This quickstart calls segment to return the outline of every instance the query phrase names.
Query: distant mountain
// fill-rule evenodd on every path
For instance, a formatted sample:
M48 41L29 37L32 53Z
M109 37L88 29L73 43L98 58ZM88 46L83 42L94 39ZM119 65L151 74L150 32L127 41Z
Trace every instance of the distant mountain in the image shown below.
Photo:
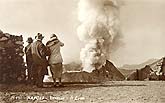
M68 64L64 64L64 72L67 71L79 71L83 68L81 68L81 63L73 62L72 62Z
M147 65L149 65L159 60L160 59L151 59L147 60L147 61L140 64L134 64L130 65L128 64L124 65L121 67L120 68L120 69L133 70L142 68L146 66Z
M147 65L148 65L152 64L153 66L152 67L152 68L156 68L156 66L155 66L157 63L156 64L154 63L160 60L158 59L150 59L148 60L147 61L140 64L127 65L129 64L123 65L123 66L118 68L119 71L126 77L130 74L137 69L140 69L146 66ZM64 72L69 71L81 71L82 69L81 65L83 64L76 62L72 62L68 64L64 64ZM153 63L155 64L153 65L152 62Z
M121 69L117 69L126 77L128 77L128 75L130 75L134 70L135 72L134 68L133 70Z

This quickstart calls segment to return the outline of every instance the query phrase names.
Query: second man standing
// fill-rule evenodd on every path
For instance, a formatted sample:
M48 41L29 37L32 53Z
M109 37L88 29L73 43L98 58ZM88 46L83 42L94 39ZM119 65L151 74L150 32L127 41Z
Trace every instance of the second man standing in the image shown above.
M60 51L60 47L64 46L64 43L60 42L60 41L55 34L52 34L50 38L50 39L46 44L47 47L50 52L50 54L48 60L50 67L52 75L54 82L54 86L61 86L62 84L61 79L62 75L63 67L62 63L63 61ZM60 82L57 82L58 81Z

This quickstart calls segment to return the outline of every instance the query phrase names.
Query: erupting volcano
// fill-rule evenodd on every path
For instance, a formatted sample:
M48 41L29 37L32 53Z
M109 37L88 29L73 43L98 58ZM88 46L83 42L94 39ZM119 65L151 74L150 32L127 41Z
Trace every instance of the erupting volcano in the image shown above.
M100 69L104 64L105 66L106 60L110 60L110 53L114 42L116 37L120 34L119 31L119 5L117 1L115 0L80 0L79 5L78 3L79 15L79 20L81 24L77 29L78 35L81 41L85 42L85 47L81 49L80 58L82 62L83 70L83 71L90 72L91 72L96 69Z

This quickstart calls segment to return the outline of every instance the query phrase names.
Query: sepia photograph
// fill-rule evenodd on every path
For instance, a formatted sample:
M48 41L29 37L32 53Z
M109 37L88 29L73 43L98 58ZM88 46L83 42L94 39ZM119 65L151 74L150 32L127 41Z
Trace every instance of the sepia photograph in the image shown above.
M165 30L165 0L0 0L0 85L0 103L165 103Z

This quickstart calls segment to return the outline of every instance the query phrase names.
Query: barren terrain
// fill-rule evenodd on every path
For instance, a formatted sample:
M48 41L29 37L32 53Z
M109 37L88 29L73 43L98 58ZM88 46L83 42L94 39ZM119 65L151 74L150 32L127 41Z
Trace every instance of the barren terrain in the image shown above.
M47 85L47 87L43 88L38 88L34 86L30 86L22 84L20 85L7 85L1 84L0 91L0 99L1 103L53 103L165 103L165 82L163 81L112 81L108 82L99 84L90 83L86 84L67 84L66 83L64 87L51 87L51 85Z

